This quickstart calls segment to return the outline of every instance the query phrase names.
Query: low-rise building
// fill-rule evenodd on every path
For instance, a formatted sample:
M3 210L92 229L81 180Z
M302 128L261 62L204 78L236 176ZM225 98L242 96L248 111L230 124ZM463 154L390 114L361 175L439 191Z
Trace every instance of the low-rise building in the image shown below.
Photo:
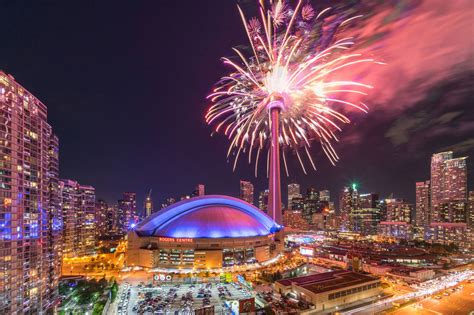
M380 279L374 276L343 270L329 272L300 277L281 280L275 282L274 289L279 293L285 295L290 294L298 299L303 300L314 305L310 312L320 311L336 307L341 307L347 304L375 297L382 293Z
M409 276L421 282L428 280L433 279L435 275L435 271L431 269L417 269L419 270L414 270L409 272Z
M384 276L385 275L392 270L392 267L388 265L382 265L371 263L363 263L362 266L363 271L369 273L380 276Z

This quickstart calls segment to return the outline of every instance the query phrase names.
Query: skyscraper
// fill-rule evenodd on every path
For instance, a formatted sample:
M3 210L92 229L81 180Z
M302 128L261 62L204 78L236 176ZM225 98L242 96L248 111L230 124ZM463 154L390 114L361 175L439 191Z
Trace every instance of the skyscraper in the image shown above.
M303 212L305 205L305 200L302 196L301 194L297 194L292 197L291 205L291 209L294 210L296 210L302 212Z
M198 184L197 186L198 196L204 196L205 194L205 185L203 184Z
M291 209L292 209L292 199L295 197L301 196L300 193L300 185L296 183L291 183L289 184L288 185L288 208Z
M442 202L444 198L444 186L445 182L444 177L444 162L452 158L454 152L448 151L444 152L433 154L431 160L431 198L432 212L434 216L434 214L436 206ZM436 215L433 220L436 221Z
M317 188L311 187L307 189L306 199L307 198L309 200L314 200L318 201L320 200L319 195L319 191L315 189Z
M266 213L267 213L268 207L268 201L269 191L267 188L267 190L260 192L259 197L258 206L259 204L259 209Z
M467 157L462 157L458 158L455 158L445 161L444 174L444 179L445 183L443 196L445 200L460 200L465 201L467 197L467 165L466 163Z
M429 180L425 181L416 183L416 191L415 222L416 226L421 227L428 227L430 223L430 192L431 194L430 187L430 181Z
M15 81L13 77L0 71L0 115L1 121L0 144L2 148L0 160L0 314L41 314L52 308L57 298L57 282L60 262L58 260L60 247L58 243L60 236L61 221L56 216L59 210L56 197L57 191L58 155L58 139L52 132L52 128L47 122L47 109L45 105ZM55 199L51 205L50 198Z
M319 192L320 200L321 201L325 201L330 202L330 191L328 190L323 190Z
M96 233L98 237L102 237L107 235L109 231L108 227L107 226L107 222L108 206L105 200L98 200L96 203L95 215L96 229Z
M453 158L453 154L452 150L447 152L444 152L433 154L431 161L431 213L432 215L431 222L447 222L446 216L443 217L442 212L446 213L446 211L441 208L447 209L442 205L452 202L467 202L467 170L466 157L457 158Z
M145 218L151 215L153 212L154 207L153 206L153 201L151 197L151 189L145 199L144 206Z
M195 189L192 193L190 197L192 198L193 197L204 196L205 194L205 185L203 184L198 184ZM188 198L184 198L184 199L188 199L189 197ZM183 201L183 198L182 199Z
M412 222L413 205L409 203L402 199L386 199L387 209L387 222L404 222L408 224Z
M172 197L168 197L165 201L166 202L162 203L161 208L162 209L167 207L175 203L176 201L176 199Z
M350 210L349 219L350 225L351 223L350 230L352 231L361 233L365 235L373 235L377 234L377 227L381 220L381 213L378 203L379 199L378 194L372 193L366 194L360 194L359 197L358 207L355 207Z
M469 191L468 200L467 210L466 211L467 223L470 228L470 229L474 229L474 191Z
M87 255L91 255L95 253L95 245L97 234L96 216L95 191L93 187L89 186L81 185L76 181L69 179L61 179L59 182L59 192L61 204L63 220L63 257L69 258Z
M116 205L111 206L109 205L107 209L106 216L106 228L107 230L106 235L109 236L113 236L120 235L122 231L122 229L120 225L119 227L118 210L118 206Z
M252 183L248 181L245 181L241 180L240 183L240 199L241 199L251 204L255 203L254 202L254 187Z
M85 185L79 185L78 195L79 201L79 212L77 213L80 219L79 242L79 246L81 250L79 255L93 255L95 252L95 245L97 238L96 226L95 217L95 188L91 186Z
M342 229L349 230L353 225L351 222L351 214L353 210L359 208L359 195L356 184L351 185L353 186L344 187L340 195L339 206L339 210L340 212Z
M118 201L118 224L120 228L122 233L127 233L132 226L135 222L136 210L136 193L132 192L124 192L121 200Z

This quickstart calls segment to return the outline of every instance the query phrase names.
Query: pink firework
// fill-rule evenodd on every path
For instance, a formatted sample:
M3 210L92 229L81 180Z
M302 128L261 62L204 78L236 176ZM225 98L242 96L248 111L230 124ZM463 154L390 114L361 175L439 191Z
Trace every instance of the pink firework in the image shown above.
M269 152L272 138L277 137L287 174L288 170L286 159L287 153L295 153L305 174L306 172L305 159L315 171L316 165L310 153L314 144L318 144L333 165L339 158L332 145L333 141L339 141L337 134L343 124L349 124L350 120L345 113L344 106L366 113L369 108L359 100L355 101L353 96L364 97L372 87L363 83L344 78L352 66L363 63L376 63L374 59L361 57L361 54L349 52L354 43L353 37L337 38L337 30L360 16L344 19L333 18L328 20L335 24L328 27L320 19L330 12L330 8L323 10L314 18L315 13L310 5L303 6L300 0L293 9L285 1L273 1L273 5L267 10L264 5L260 5L260 24L263 30L257 33L255 20L247 21L239 6L239 10L254 54L247 57L240 51L234 48L240 62L223 57L224 63L231 67L232 71L221 79L208 97L213 102L205 116L206 122L215 126L215 131L224 133L230 140L228 155L234 154L234 170L240 157L245 154L250 162L255 160L255 174L257 174L258 162L264 152ZM275 97L279 98L282 105L277 115L271 116L268 109L269 102ZM279 127L271 133L272 119L278 119ZM266 156L268 164L270 154Z

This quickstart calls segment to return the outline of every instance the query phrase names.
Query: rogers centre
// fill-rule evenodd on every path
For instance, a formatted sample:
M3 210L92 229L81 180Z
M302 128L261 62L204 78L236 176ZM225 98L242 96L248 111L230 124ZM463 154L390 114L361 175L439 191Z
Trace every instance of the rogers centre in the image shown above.
M151 268L188 269L214 269L256 263L263 263L276 257L282 251L283 245L278 239L277 234L281 229L279 225L259 209L239 199L226 196L214 195L207 195L182 201L172 205L153 214L138 224L136 228L128 233L127 264Z

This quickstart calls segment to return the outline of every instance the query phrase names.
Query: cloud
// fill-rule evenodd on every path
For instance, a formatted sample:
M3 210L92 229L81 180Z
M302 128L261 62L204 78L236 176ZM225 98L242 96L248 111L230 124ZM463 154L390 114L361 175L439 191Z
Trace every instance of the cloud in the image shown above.
M386 63L384 66L366 68L362 66L359 71L359 76L375 87L374 94L370 96L370 102L376 106L391 112L396 112L410 108L419 101L425 99L426 94L434 85L460 73L467 72L474 69L474 41L471 33L474 16L474 7L470 1L456 0L447 1L441 0L426 0L424 1L399 1L374 7L375 11L365 13L368 17L362 23L355 32L357 39L357 45L363 46L360 51Z
M442 147L441 151L446 151L451 150L456 152L463 153L468 152L474 150L474 138L470 138L470 139L465 140L443 148Z
M408 142L412 133L421 128L427 122L424 122L424 118L420 116L416 117L403 117L396 120L394 124L389 128L385 134L385 137L390 138L393 144L397 146Z

